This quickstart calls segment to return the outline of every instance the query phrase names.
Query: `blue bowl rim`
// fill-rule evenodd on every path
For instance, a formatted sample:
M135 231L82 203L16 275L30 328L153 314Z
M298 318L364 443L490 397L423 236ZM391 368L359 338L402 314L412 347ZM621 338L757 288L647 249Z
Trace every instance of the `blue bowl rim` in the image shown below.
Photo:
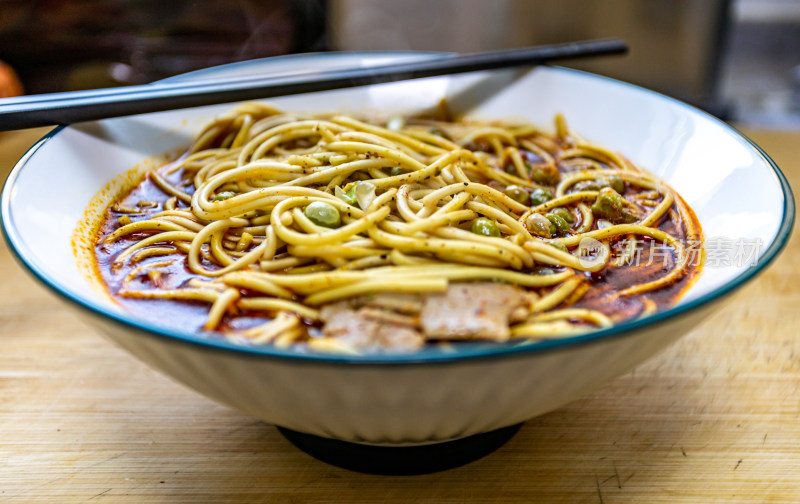
M33 145L14 166L5 183L0 200L0 225L7 244L18 262L33 276L62 298L93 316L98 316L126 329L132 329L147 337L166 338L172 342L190 345L199 350L230 353L240 357L286 361L294 363L365 366L442 364L510 357L520 357L601 342L609 338L632 337L638 330L691 313L734 292L763 271L773 262L787 244L791 234L795 217L795 204L792 191L785 176L775 162L759 146L733 127L700 109L681 101L658 92L608 77L563 67L552 67L560 71L571 72L629 87L655 95L704 116L730 132L747 146L752 147L771 168L779 181L784 198L782 219L775 237L755 266L747 269L718 289L685 303L640 319L631 320L608 328L561 339L522 344L518 342L456 345L454 350L449 352L425 350L407 354L381 354L356 356L316 353L303 353L288 349L279 349L271 346L250 347L195 333L167 328L143 321L126 314L120 314L79 298L25 258L11 225L11 194L16 178L32 156L49 140L66 127L56 127ZM221 68L261 64L267 61L308 58L331 53L306 53L238 62L200 70L166 79L176 81L187 76L200 75ZM448 53L389 51L353 51L340 54L397 56L432 55Z

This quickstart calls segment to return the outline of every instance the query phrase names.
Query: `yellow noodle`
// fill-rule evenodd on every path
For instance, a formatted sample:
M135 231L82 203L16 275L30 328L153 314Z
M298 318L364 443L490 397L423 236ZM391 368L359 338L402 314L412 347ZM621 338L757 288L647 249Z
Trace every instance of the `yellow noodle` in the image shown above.
M302 304L286 300L280 299L261 297L251 297L238 300L238 306L244 309L251 310L260 310L280 312L285 311L292 312L311 320L319 320L319 312Z
M566 299L584 280L576 276L571 278L570 278L549 293L534 301L530 307L530 311L535 313L549 310L554 308Z
M208 317L203 327L207 330L213 330L219 325L223 317L233 303L239 299L240 295L239 291L235 289L227 289L220 294L219 294L209 311Z
M305 304L316 305L332 302L340 299L381 292L412 292L416 293L433 292L442 292L447 289L448 283L445 279L425 279L415 278L413 279L369 280L350 285L329 289L321 290L305 298Z
M161 212L157 202L140 202L135 209L118 203L110 209L124 220L105 236L101 247L117 250L113 268L129 266L118 295L129 298L190 300L210 303L205 330L227 330L225 321L241 310L264 312L275 319L258 327L226 335L233 340L280 346L304 345L313 350L358 353L359 349L318 331L323 305L392 292L419 295L444 292L454 282L499 282L526 290L526 315L515 314L512 337L557 338L611 325L611 319L598 310L582 308L579 300L595 285L581 273L631 267L641 237L649 237L673 251L675 263L663 276L603 295L609 304L618 296L636 296L671 285L690 273L685 243L703 238L689 207L670 188L615 152L585 140L569 129L563 116L557 116L554 136L526 124L410 120L398 130L343 116L322 118L283 113L266 104L243 104L205 127L185 156L148 176L166 194ZM598 190L573 190L577 183L615 176L638 190L622 192L624 206L639 219L633 224L610 224L608 214L595 215L591 205L601 196ZM156 285L169 275L159 268L174 267L184 261L193 278L177 289L150 288L134 279L147 274ZM578 219L566 229L542 230L540 218L562 208ZM526 203L528 197L503 190L512 184L528 190L550 189L556 196L534 207ZM317 220L310 205L322 203L339 214L335 224ZM559 180L546 185L533 181L531 171L543 168L558 174ZM680 236L673 236L659 229L666 220L676 224ZM642 314L658 309L656 302L644 297ZM624 251L612 259L610 249L624 239ZM592 257L582 257L586 245L596 249ZM300 319L318 324L310 332Z
M610 327L614 324L608 317L599 311L593 310L574 308L570 308L535 314L527 319L525 323L538 322L545 322L563 319L581 319L592 323L600 327Z

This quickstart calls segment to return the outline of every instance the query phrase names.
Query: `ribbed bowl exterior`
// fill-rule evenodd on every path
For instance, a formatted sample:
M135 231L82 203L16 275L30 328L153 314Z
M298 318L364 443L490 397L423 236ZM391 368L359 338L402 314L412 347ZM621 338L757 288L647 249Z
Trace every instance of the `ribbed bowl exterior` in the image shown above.
M293 361L210 348L157 336L114 324L98 316L89 320L110 338L149 365L206 396L266 422L298 431L346 441L386 445L422 444L464 437L518 423L555 409L598 388L664 348L699 323L714 305L707 305L703 309L655 326L646 326L633 332L548 351L448 362L412 364L354 364Z

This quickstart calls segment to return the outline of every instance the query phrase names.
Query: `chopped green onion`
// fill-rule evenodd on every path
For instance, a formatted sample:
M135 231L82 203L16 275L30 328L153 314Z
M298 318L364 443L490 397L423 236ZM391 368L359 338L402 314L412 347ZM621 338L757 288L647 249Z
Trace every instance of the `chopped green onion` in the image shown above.
M334 190L334 194L337 198L354 207L357 203L355 192L355 183L346 191L337 185Z
M545 203L553 198L553 193L549 189L543 188L539 188L534 191L530 196L531 204L533 206L537 206L541 205Z
M529 199L529 195L528 191L521 187L515 185L507 186L504 192L507 196L516 201L522 204L527 204Z
M562 235L567 233L570 228L568 223L563 218L556 214L552 213L548 213L545 217L550 221L553 227L551 227L551 234Z
M637 216L627 207L623 197L612 188L606 187L601 190L595 202L591 207L595 216L606 219L614 223L631 223L638 220Z
M341 222L341 218L337 209L333 206L324 202L315 201L308 205L304 212L305 216L315 224L321 226L332 228L340 227Z
M545 217L538 213L531 213L526 219L526 227L534 234L541 237L550 238L552 234L551 231L552 223Z
M531 172L531 177L533 181L540 184L553 185L559 184L560 176L558 169L552 166L535 166Z
M482 217L475 220L471 227L471 231L476 234L485 236L490 237L500 237L500 232L495 222L487 218Z
M575 217L570 211L563 207L554 208L550 213L554 214L560 217L566 221L566 222L571 223L575 222Z
M216 202L221 201L222 201L226 200L236 195L231 191L226 191L216 194L212 201Z
M609 186L617 192L621 194L625 191L625 185L624 181L620 178L616 176L611 176L607 178Z
M375 198L376 194L376 186L370 182L360 181L355 186L354 191L359 206L362 210L366 210Z

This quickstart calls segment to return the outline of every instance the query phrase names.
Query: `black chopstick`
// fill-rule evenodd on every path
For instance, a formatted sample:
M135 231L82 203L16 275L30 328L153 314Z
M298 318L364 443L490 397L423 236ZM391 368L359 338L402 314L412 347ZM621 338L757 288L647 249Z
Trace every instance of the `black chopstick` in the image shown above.
M620 39L610 38L459 55L450 55L419 61L386 65L228 79L158 83L107 89L38 95L0 100L0 131L58 124L66 124L129 115L231 102L260 99L450 74L545 63L558 60L624 53L628 46Z

